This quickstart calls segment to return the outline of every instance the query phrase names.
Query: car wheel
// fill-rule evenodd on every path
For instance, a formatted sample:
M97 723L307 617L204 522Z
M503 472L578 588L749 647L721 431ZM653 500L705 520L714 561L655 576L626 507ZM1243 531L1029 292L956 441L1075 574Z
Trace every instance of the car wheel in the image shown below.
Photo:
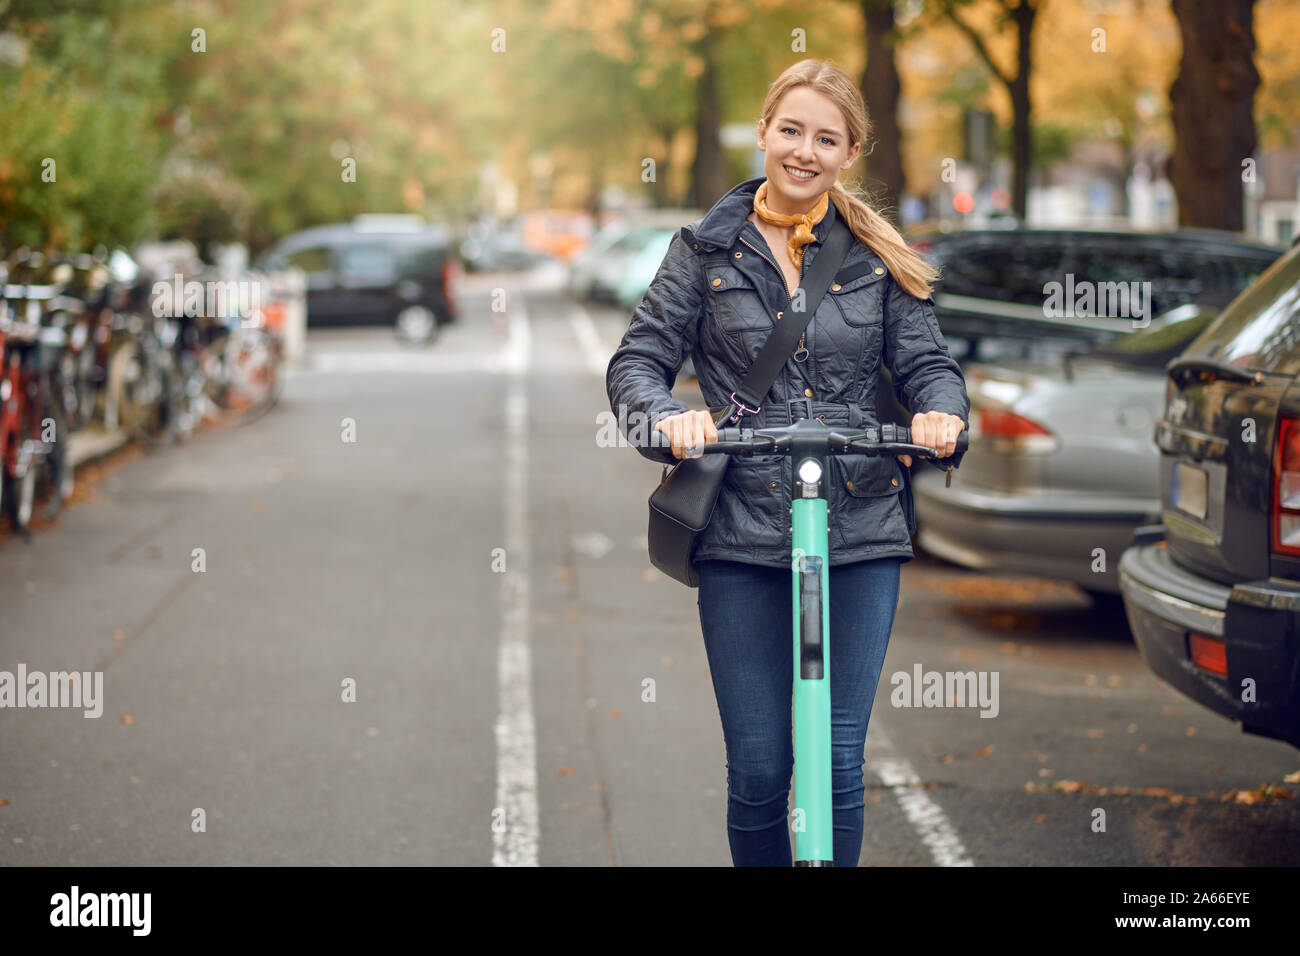
M396 321L396 330L399 338L410 344L428 344L435 340L439 331L437 319L433 312L424 306L413 305L405 308L398 314Z

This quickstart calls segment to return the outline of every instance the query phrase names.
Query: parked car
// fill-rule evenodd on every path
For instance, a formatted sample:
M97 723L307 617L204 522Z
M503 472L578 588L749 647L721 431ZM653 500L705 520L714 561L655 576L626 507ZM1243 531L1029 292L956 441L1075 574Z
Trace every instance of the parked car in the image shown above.
M582 264L579 281L585 286L586 298L597 301L620 304L628 308L633 307L648 287L667 250L668 244L680 225L671 227L652 225L631 224L609 243L604 250ZM642 287L629 304L626 300L629 294L629 285L636 286L646 270L645 259L656 250L658 254Z
M553 257L528 247L521 232L508 229L493 231L475 229L461 244L460 251L466 270L474 272L523 271L555 261Z
M306 274L307 315L308 327L377 324L394 324L401 335L414 341L429 341L444 326L457 320L459 312L458 293L463 268L453 237L447 229L407 216L360 216L351 223L315 227L288 236L258 258L256 268L268 272L296 266Z
M1245 732L1280 739L1300 748L1300 242L1235 300L1168 367L1167 404L1154 432L1160 452L1161 523L1138 530L1120 562L1120 582L1127 615L1139 648L1150 669L1183 694L1241 725Z
M643 243L625 262L623 272L613 290L616 301L627 310L634 309L649 288L666 255L672 240L681 227L655 228L645 236Z
M1165 392L1164 366L1210 324L1217 310L1187 304L1115 342L1051 365L1008 367L974 363L964 369L971 403L971 445L950 487L945 487L945 476L930 467L913 472L918 545L927 552L966 567L1066 579L1094 595L1113 595L1119 592L1117 561L1137 527L1156 521L1160 510L1159 454L1151 440L1152 429L1163 408Z
M630 243L619 243L640 230L677 229L702 215L697 209L671 208L638 211L630 213L602 228L581 251L576 254L570 264L567 286L570 293L580 298L592 298L594 286L600 277L604 281L595 295L609 298L609 290L617 286L618 266L610 264L613 259L621 260L628 249L634 246ZM649 286L648 281L641 293Z
M1014 356L1060 356L1135 330L1131 317L1106 317L1103 308L1094 316L1047 315L1045 283L1062 283L1062 293L1085 280L1099 290L1103 283L1149 282L1151 319L1192 301L1222 307L1281 255L1283 247L1244 241L1235 233L1190 228L1162 233L1014 227L917 234L910 244L942 271L934 296L936 318L956 357L963 362Z

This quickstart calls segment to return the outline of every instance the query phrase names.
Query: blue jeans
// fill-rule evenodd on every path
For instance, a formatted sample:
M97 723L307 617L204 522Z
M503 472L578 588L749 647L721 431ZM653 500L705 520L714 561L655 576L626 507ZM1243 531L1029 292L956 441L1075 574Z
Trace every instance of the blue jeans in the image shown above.
M727 831L734 866L792 866L792 856L787 814L793 771L792 707L793 657L791 570L719 560L699 561L698 603L703 636L723 730L727 770ZM832 734L832 789L834 864L856 867L862 847L864 789L862 772L866 731L896 611L902 558L894 557L830 566L829 657Z

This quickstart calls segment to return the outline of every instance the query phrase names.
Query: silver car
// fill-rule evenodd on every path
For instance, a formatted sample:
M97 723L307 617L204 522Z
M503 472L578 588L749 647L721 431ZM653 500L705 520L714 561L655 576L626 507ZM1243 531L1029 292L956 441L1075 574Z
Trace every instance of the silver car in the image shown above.
M1163 411L1168 381L1162 370L1212 319L1216 310L1188 303L1112 343L1053 366L969 364L965 370L971 406L971 445L949 488L944 487L944 475L926 466L913 474L919 547L938 557L971 568L1065 579L1094 595L1119 594L1118 563L1137 526L1157 521L1160 512L1159 453L1151 436Z

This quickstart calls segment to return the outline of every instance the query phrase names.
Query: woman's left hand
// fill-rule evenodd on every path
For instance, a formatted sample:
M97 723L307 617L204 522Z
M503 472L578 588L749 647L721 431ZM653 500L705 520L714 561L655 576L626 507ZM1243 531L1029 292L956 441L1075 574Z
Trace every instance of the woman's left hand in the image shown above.
M940 459L948 457L955 453L957 436L964 430L965 424L961 418L951 414L936 411L914 414L910 430L911 443L932 447L938 450ZM910 467L912 463L911 455L902 454L897 456L904 466Z

